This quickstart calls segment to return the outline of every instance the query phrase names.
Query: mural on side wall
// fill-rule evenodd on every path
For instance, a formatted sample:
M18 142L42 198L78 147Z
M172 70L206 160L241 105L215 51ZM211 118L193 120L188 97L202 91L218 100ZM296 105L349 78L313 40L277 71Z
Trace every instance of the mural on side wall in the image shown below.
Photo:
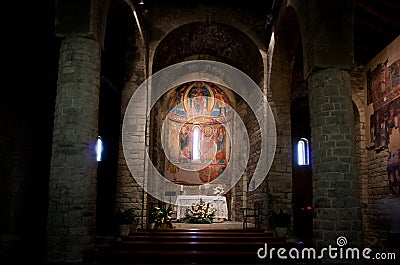
M390 189L395 195L400 197L400 130L399 126L400 118L400 59L388 66L388 60L382 63L377 65L375 69L367 71L367 90L368 104L373 104L374 113L370 117L370 139L374 149L379 150L388 149L389 153L387 169L389 186Z
M229 161L231 144L229 136L232 127L231 122L232 117L230 110L227 106L231 105L229 98L221 87L213 83L201 81L193 81L181 85L176 88L170 97L169 108L169 112L166 117L164 128L167 133L164 137L165 149L167 158L165 161L165 177L175 183L186 185L199 185L214 182L224 171Z

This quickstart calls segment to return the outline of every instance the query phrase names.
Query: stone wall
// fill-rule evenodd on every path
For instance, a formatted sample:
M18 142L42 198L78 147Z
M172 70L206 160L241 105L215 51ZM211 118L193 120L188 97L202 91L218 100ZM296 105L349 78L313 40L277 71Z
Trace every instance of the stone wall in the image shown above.
M81 250L93 244L92 240L95 232L96 194L96 174L97 164L94 149L97 137L100 76L100 48L98 42L92 39L80 37L68 37L63 40L60 51L60 60L53 134L53 146L49 187L49 201L47 231L47 238L48 260L55 261L81 261Z
M387 59L387 67L395 61L400 59L399 47L400 43L400 38L397 39L367 64L363 69L363 90L358 90L356 94L360 94L359 98L363 99L363 108L365 108L365 118L360 124L365 124L365 134L360 136L365 140L365 147L361 147L363 153L362 158L362 164L364 167L362 178L363 188L361 196L363 203L363 207L364 213L363 217L364 225L364 244L367 246L382 249L388 246L388 231L392 229L390 221L391 217L396 215L396 211L400 210L391 208L391 203L400 201L391 191L389 187L389 181L387 168L389 155L393 146L389 144L389 148L380 152L375 150L366 151L366 147L371 147L375 144L371 142L370 131L370 116L375 112L374 103L368 104L367 99L368 94L367 79L367 71L372 70L379 64L384 63ZM391 137L390 142L396 142L400 139L395 135ZM390 95L390 91L385 95Z
M351 72L352 97L354 114L354 137L356 149L356 157L358 172L358 180L360 187L360 205L362 216L362 221L363 233L365 232L368 221L368 219L365 213L368 201L368 167L367 158L368 154L366 148L365 107L366 98L365 98L364 75L364 66L356 63L353 70ZM365 234L363 234L363 241L365 239Z
M142 217L140 225L146 226L147 220L147 197L142 188L136 180L143 184L147 173L144 165L145 147L149 136L148 117L140 114L146 113L146 97L142 101L139 96L139 102L135 102L140 108L135 109L137 116L131 128L127 130L138 131L136 137L132 137L132 142L120 143L120 151L118 165L118 173L116 183L116 208L120 208L124 209L133 207L137 209L136 214ZM126 110L132 96L140 85L145 80L146 76L147 63L145 59L146 51L139 34L133 34L128 37L126 45L131 48L126 50L125 58L125 72L124 85L122 91L121 114L121 129L122 127ZM125 157L123 148L123 144L135 147L135 151L131 153L129 158ZM132 173L127 166L126 159L131 159L132 163L132 167L137 175L133 177Z
M256 117L250 108L243 99L238 99L238 102L236 110L243 121L246 128L249 139L250 150L249 153L249 158L246 169L241 179L234 187L234 203L232 209L234 220L241 221L243 217L243 212L240 208L247 207L253 207L255 203L262 203L265 208L265 216L268 204L265 199L266 195L266 188L267 183L266 181L255 190L250 192L249 189L250 181L259 160L261 144L261 130ZM250 220L250 222L254 222L254 220Z
M350 96L351 94L350 75L345 71L337 69L328 69L319 71L311 76L308 81L309 87L310 120L311 126L311 139L314 146L312 154L314 208L315 212L314 221L314 235L316 246L320 248L334 242L339 234L345 236L351 245L359 246L361 242L361 227L359 203L359 192L353 127L354 123L353 108Z

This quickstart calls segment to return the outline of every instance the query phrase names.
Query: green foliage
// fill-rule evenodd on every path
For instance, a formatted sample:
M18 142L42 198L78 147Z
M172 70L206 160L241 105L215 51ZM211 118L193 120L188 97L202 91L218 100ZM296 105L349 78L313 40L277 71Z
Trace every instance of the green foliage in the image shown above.
M152 211L151 212L151 221L154 222L154 229L163 229L168 228L172 229L173 228L172 221L172 208L170 204L167 208L166 204L159 201L157 206L153 207Z
M117 209L114 216L115 221L119 224L137 224L139 223L139 219L137 215L135 213L135 208L129 208L125 210Z

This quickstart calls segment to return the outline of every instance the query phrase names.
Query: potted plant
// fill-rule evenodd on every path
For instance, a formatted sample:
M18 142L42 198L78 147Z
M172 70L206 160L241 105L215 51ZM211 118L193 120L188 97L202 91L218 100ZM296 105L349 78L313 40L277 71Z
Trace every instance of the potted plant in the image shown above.
M275 230L275 233L279 236L287 236L288 234L288 230L291 224L291 218L289 214L283 212L281 208L278 214L273 211L270 211L269 216L269 225L271 229Z
M151 221L154 223L153 228L156 229L171 229L173 228L172 221L172 208L170 204L167 208L166 204L159 201L158 206L154 206L152 209L151 214Z
M130 233L132 228L136 230L139 220L138 216L135 213L135 208L129 208L125 210L118 209L115 213L115 220L116 222L119 226L119 230L120 236L128 236Z

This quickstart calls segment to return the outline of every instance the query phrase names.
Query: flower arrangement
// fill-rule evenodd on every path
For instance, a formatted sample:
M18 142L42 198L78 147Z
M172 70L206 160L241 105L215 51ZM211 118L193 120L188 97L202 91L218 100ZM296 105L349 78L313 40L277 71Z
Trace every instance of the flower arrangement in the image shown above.
M212 223L212 221L215 215L216 209L212 207L212 206L209 202L205 202L200 199L198 203L193 203L193 205L187 209L186 214L185 220L190 223L204 224L208 224Z
M222 187L218 186L213 189L213 194L218 196L222 196L224 193L224 191Z

